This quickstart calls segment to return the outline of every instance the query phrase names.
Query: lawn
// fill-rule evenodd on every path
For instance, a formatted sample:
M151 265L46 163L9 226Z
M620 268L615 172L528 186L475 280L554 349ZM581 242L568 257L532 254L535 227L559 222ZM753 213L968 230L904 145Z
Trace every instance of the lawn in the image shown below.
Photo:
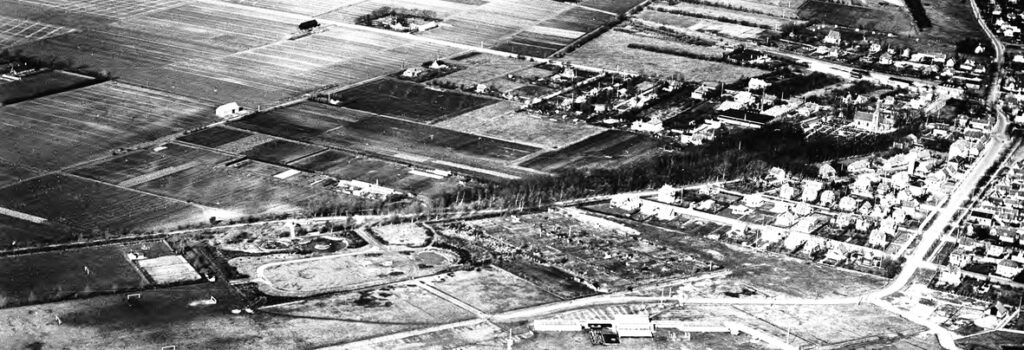
M12 82L0 83L0 106L34 98L71 89L88 85L95 80L94 78L77 74L73 74L61 71L48 71L43 73L33 75L26 77L21 80Z
M384 78L337 93L332 96L341 101L341 105L349 108L397 117L413 121L428 122L459 114L494 103L498 100L449 91L442 91L431 89L419 84Z
M541 117L515 112L516 104L509 102L502 102L463 114L436 124L436 126L467 133L490 137L498 139L540 146L551 149L556 149L564 147L600 133L606 129L585 124L576 124L547 120Z
M648 73L669 76L679 74L687 80L712 81L729 83L744 77L758 76L767 72L758 69L696 59L630 48L627 46L632 43L666 47L678 46L675 42L640 36L616 30L612 30L591 41L567 56L567 60L584 65L589 65L609 69L618 69L635 74Z
M0 206L17 211L44 218L50 221L86 229L97 229L101 231L144 230L173 226L206 220L201 209L190 204L121 188L69 175L55 174L41 177L0 189Z
M514 310L531 306L555 302L561 299L510 273L495 267L486 267L479 271L458 271L452 276L439 276L432 279L429 284L486 313L497 313Z
M71 297L80 297L99 292L107 293L122 290L136 289L146 285L145 278L127 259L121 245L106 245L100 246L59 251L7 256L0 258L0 297L6 298L6 305L51 301Z

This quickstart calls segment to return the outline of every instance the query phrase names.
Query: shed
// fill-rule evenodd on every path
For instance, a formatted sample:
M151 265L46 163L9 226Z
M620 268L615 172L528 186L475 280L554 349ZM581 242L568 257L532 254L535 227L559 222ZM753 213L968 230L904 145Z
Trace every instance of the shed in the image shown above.
M235 102L231 102L217 107L215 112L217 117L221 118L225 118L230 117L240 112L241 112L242 108Z
M298 26L299 30L307 31L320 26L320 25L317 20L313 19L307 21L305 21L299 24Z

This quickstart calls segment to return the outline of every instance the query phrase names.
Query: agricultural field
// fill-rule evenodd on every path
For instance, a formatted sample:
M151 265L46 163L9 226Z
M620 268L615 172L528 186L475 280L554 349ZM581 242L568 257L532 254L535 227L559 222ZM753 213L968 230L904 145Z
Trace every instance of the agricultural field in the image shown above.
M661 47L674 47L680 45L674 42L646 37L617 30L612 30L593 40L566 56L566 59L579 64L595 66L610 69L618 69L635 74L648 73L655 73L666 76L680 75L687 80L714 81L730 83L744 77L758 76L768 72L758 69L702 60L632 48L628 48L628 44L640 44Z
M85 86L96 79L87 76L60 71L48 71L41 73L32 75L13 82L0 83L0 106L34 98L71 89L77 87Z
M29 20L4 16L0 16L0 48L6 48L33 41L41 40L66 34L76 31L78 29Z
M586 34L616 20L616 16L579 7L575 7L561 13L553 18L526 29L499 45L495 49L533 57L547 57Z
M310 102L306 102L251 115L241 120L230 122L231 126L296 140L309 141L329 130L373 116L369 113L341 108L325 104Z
M201 76L229 84L238 84L259 91L251 95L237 96L229 91L220 101L235 101L252 109L263 102L280 100L301 94L323 86L345 86L399 71L406 64L423 61L425 57L448 56L461 51L447 46L410 40L396 34L371 32L363 28L331 27L327 31L295 40L286 40L229 55L203 59L179 62L166 67L167 75ZM203 91L184 90L179 87L169 91L186 95ZM205 91L210 96L220 96L223 92L218 91ZM216 89L217 84L211 84L212 88Z
M448 275L437 276L427 280L430 285L486 313L498 313L559 301L561 299L510 273L495 267L489 266L477 271L460 271L454 272L454 276Z
M283 213L309 211L351 203L357 198L334 192L296 184L287 181L230 168L198 166L134 186L135 189L220 209L210 216L225 218L272 213Z
M379 183L384 186L390 186L407 176L410 167L377 159L339 151L331 150L301 160L288 165L296 168L311 171L321 172L345 180L355 179L372 183Z
M201 208L190 204L154 195L137 192L74 176L55 174L41 177L0 189L0 207L43 218L56 223L87 229L96 229L112 231L137 230L145 230L203 221L207 218Z
M580 3L580 5L591 8L615 13L620 15L625 13L630 9L644 2L643 0L585 0Z
M146 14L152 12L156 12L184 5L189 2L182 0L161 1L157 0L68 0L25 0L31 3L46 6L57 8L64 11L118 19Z
M341 105L347 108L402 118L407 120L421 122L430 122L435 121L483 107L497 102L497 100L453 91L441 91L418 84L384 78L336 93L332 96L339 100Z
M616 130L608 130L595 135L560 149L538 155L520 164L522 166L545 171L556 171L564 169L578 169L607 167L613 165L617 166L643 159L643 157L657 154L660 150L661 142L647 136Z
M127 260L123 246L117 245L106 245L60 251L14 255L0 257L0 274L2 282L0 286L0 305L14 305L41 302L72 297L80 297L100 292L137 289L146 286L145 277Z
M983 30L975 18L969 2L952 0L934 0L930 1L922 1L926 14L932 25L930 29L920 30L913 36L896 38L894 44L906 45L920 51L947 52L952 51L957 42L964 39L972 38L984 41L986 36Z
M440 127L461 132L483 136L551 149L558 149L580 141L605 131L604 128L583 124L575 124L550 120L537 116L516 112L517 105L512 102L499 102L499 103L473 111L445 120L434 125Z
M411 252L413 251L398 252L335 255L273 263L262 266L256 270L256 277L265 282L260 285L262 291L270 295L289 296L307 296L346 290L352 290L424 276L440 272L458 262L454 253L444 253L452 256L436 259L439 254L433 251Z
M539 148L459 132L385 117L376 117L361 120L323 134L316 143L335 147L367 151L414 161L432 168L439 166L455 167L477 174L486 174L502 173L510 170L502 163L514 160L539 151Z
M806 1L802 0L683 0L687 3L701 4L732 9L754 14L766 15L795 20L799 20L799 7Z
M675 5L659 3L652 6L643 12L653 11L662 12L707 19L712 20L720 20L725 23L734 23L768 29L779 29L783 26L793 21L792 20L764 14L753 13L740 10L734 10L716 6L687 3L682 3Z
M365 0L363 1L334 1L335 10L324 11L318 18L349 24L355 23L357 17L366 15L382 7L399 7L409 9L434 11L437 18L444 20L461 13L474 11L477 6L490 2L481 0L461 1L431 0L403 0L400 4L387 0ZM282 0L256 0L260 2L276 2ZM316 8L321 7L314 4L310 8ZM297 10L307 12L309 10ZM302 3L311 2L306 0ZM297 11L288 11L298 13Z
M72 241L78 238L78 234L82 234L83 237L90 236L89 232L82 230L74 230L49 223L37 223L16 218L4 215L0 215L0 250L11 248L18 248L43 244L50 244L67 242Z
M161 146L139 150L101 162L92 164L72 171L73 174L109 183L127 187L185 170L195 166L216 164L227 160L231 157L225 155L174 143L170 143Z
M845 5L829 2L811 0L805 2L800 8L799 15L805 20L835 24L846 27L885 32L905 36L913 36L917 34L917 27L910 15L905 9L895 6L882 6L875 8Z
M247 151L245 155L250 158L276 164L286 164L310 155L324 150L324 148L282 140L275 140L273 141L261 144Z
M174 132L203 125L215 121L212 108L205 107L193 100L122 83L107 82L11 105L0 107L0 120L4 120L7 125L0 130L0 158L10 163L40 169L54 170L79 162L100 157L114 148L157 139ZM68 119L67 115L81 116Z
M572 8L570 4L547 0L490 0L470 11L462 12L446 18L444 22L445 26L426 32L422 36L468 45L490 47L500 44L509 37L524 30L556 16Z
M251 135L251 133L234 129L226 128L222 126L217 126L208 128L182 136L177 140L184 142L212 148L217 148L226 144L242 139Z
M17 166L0 162L0 187L16 182L28 179L38 174L38 173L32 170Z
M471 319L474 315L414 284L399 283L361 292L338 294L324 297L308 299L304 301L265 309L273 313L304 317L314 317L389 325L416 326L420 327L443 324Z

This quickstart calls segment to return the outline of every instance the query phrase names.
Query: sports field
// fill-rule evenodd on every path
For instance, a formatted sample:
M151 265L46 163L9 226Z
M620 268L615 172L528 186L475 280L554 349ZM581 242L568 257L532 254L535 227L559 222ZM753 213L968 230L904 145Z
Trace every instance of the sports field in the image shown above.
M108 293L119 290L140 288L146 285L144 276L133 267L126 257L122 247L117 244L49 252L0 257L0 301L6 301L6 304L22 304L48 301L65 298L87 296L97 292Z
M0 107L0 118L6 125L0 129L0 158L10 163L43 169L52 170L107 154L112 149L158 138L177 131L199 126L214 121L213 110L194 100L136 86L113 82L107 82L11 105Z

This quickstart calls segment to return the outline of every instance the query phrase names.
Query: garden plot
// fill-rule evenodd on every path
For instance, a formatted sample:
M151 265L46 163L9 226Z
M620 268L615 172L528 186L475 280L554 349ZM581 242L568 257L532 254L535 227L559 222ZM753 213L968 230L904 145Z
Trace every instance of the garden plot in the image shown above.
M351 290L389 283L438 273L457 263L458 257L452 252L431 250L419 252L408 251L402 252L372 253L338 255L296 260L269 264L259 267L255 274L263 283L260 288L267 294L285 296L306 296L346 290Z
M215 120L211 108L205 107L193 100L135 86L113 82L107 82L11 105L0 107L0 119L5 124L0 130L0 158L10 163L41 169L58 169L68 165L103 156L113 149L155 139L174 132L207 124ZM68 118L69 114L80 117Z
M583 124L575 124L550 120L541 117L515 111L517 107L514 102L501 102L496 104L473 111L445 120L434 125L452 130L530 145L536 145L551 149L558 149L572 144L605 131L604 128Z
M434 287L486 313L499 313L547 303L555 302L561 299L539 288L533 284L499 268L493 267L486 267L478 271L456 271L453 276L449 275L437 276L427 280Z

